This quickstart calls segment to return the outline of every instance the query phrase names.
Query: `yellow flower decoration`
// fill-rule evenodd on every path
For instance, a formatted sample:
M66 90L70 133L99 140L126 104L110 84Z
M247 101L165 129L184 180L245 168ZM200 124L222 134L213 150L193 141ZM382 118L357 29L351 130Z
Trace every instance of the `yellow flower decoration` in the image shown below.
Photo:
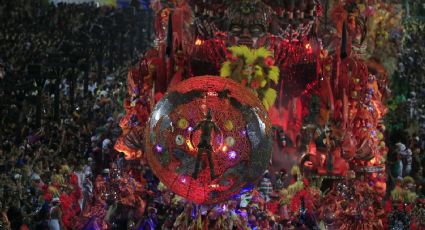
M225 130L228 131L232 131L234 127L233 122L231 120L227 120L224 125Z
M178 127L181 129L186 129L189 125L189 123L186 119L182 118L178 121Z

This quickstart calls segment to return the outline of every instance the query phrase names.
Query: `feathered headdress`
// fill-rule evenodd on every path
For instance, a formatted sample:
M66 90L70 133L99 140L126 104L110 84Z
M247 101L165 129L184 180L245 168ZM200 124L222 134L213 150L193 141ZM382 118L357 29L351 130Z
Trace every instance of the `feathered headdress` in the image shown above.
M227 49L231 52L227 56L227 61L223 63L220 73L221 77L228 77L254 90L262 101L266 109L269 109L274 103L278 93L271 86L271 82L277 84L279 79L279 68L274 65L273 53L265 48L251 49L246 46L234 46Z

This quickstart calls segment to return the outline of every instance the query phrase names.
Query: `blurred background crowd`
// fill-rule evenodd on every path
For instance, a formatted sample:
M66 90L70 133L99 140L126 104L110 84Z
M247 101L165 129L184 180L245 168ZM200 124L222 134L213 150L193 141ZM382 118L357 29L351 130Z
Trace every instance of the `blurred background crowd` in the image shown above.
M0 142L0 204L1 212L0 229L18 229L24 227L32 229L48 229L51 222L50 229L55 229L55 223L49 220L56 219L62 228L77 229L72 219L80 216L93 190L93 181L96 175L119 157L113 150L113 141L121 132L117 124L122 107L122 100L125 95L125 81L128 67L149 44L152 32L150 27L151 15L149 11L135 8L117 9L106 7L98 7L93 4L51 4L46 1L21 0L17 1L2 1L0 3L0 82L1 119Z

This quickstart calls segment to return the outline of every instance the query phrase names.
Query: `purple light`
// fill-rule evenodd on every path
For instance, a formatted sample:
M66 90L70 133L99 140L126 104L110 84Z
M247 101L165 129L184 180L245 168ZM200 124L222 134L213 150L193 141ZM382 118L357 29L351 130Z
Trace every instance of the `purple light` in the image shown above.
M186 129L190 132L194 131L192 130L194 129L190 126Z
M155 148L158 153L162 153L163 149L158 143L155 147Z
M182 178L181 181L182 183L186 183L186 178Z
M229 154L228 155L229 159L233 159L232 160L236 158L236 152L235 151L231 151L227 153Z
M247 130L242 130L241 133L242 136L245 136L247 132L245 131Z

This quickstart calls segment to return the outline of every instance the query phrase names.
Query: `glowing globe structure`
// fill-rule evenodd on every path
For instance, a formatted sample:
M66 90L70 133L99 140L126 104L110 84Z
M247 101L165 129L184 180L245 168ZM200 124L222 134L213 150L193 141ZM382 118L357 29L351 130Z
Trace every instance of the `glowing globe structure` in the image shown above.
M253 92L236 82L215 76L203 76L189 79L171 87L161 100L157 104L147 123L145 149L148 163L161 182L174 192L190 201L200 204L214 204L228 199L244 190L254 187L270 163L272 142L271 123L265 110L260 101Z

